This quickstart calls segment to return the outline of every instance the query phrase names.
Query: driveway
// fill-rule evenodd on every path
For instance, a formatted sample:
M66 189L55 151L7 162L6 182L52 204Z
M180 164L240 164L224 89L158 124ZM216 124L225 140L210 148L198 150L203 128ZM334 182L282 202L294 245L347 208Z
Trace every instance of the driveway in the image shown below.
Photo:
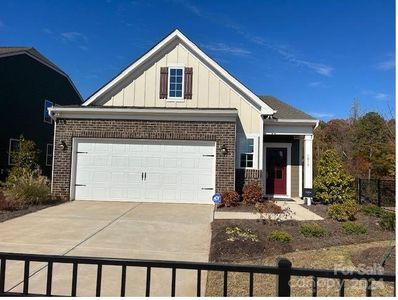
M210 224L213 214L213 205L176 204L74 201L0 223L0 251L81 256L191 261L208 262L211 233ZM70 295L72 266L55 264L53 274L53 293L65 295ZM78 295L95 295L96 266L81 265L78 272ZM145 282L145 269L132 267L127 270L127 285L126 296L144 296ZM120 292L120 267L103 267L103 275L102 296L117 296ZM153 269L152 274L151 296L170 295L171 270ZM194 296L196 292L196 272L192 271L177 270L177 295ZM40 263L32 263L30 275L29 292L38 293L45 293L46 266ZM6 290L22 291L23 263L11 262L7 264Z

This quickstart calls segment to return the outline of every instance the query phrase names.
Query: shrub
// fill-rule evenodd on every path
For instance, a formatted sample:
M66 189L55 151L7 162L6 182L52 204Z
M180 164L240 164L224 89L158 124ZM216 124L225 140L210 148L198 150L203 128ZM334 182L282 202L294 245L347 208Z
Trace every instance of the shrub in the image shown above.
M368 205L363 205L361 208L361 210L365 215L377 217L381 217L384 212L385 211L381 208L375 205L370 204Z
M300 226L300 232L306 237L323 237L327 235L328 234L327 230L320 225L315 223L311 223L313 224L304 224Z
M234 206L239 201L239 197L240 198L238 193L234 191L225 191L227 192L222 192L221 196L222 198L222 204L226 207Z
M17 182L20 177L26 176L33 173L38 167L38 162L39 150L37 150L36 145L33 141L25 139L21 134L19 141L19 146L18 150L12 151L10 155L13 162L13 166L10 171L7 178L5 186L7 187L11 187Z
M253 182L253 183L244 184L242 198L243 198L243 202L247 205L251 205L261 201L263 196L263 193L262 188L257 182Z
M353 222L345 222L342 224L342 228L346 234L353 234L357 235L362 234L366 234L368 230L366 225L361 224Z
M255 205L256 210L261 213L266 213L279 214L283 212L282 207L278 206L274 201L267 200L269 201L259 202L258 201Z
M8 199L2 198L4 199L0 199L0 211L14 211L18 209L18 206L16 202Z
M225 231L228 236L227 240L232 242L238 240L245 241L249 240L253 242L258 242L259 240L257 234L255 233L250 229L243 229L237 226L233 226L235 227L227 227Z
M387 230L394 231L395 229L395 213L393 212L383 212L383 213L380 219L380 226L385 229Z
M343 203L336 203L329 206L327 210L327 213L329 217L340 222L350 221L354 221L356 219L356 215L359 211L360 209L358 204L353 201L347 201Z
M341 160L336 151L331 149L325 151L322 155L317 166L317 175L314 180L315 198L326 204L337 203L341 203L349 200L353 200L355 196L352 186L354 180L344 169Z
M274 241L282 242L283 243L287 243L291 241L292 240L292 236L287 232L286 231L274 230L276 231L272 231L269 237L269 240Z
M24 174L15 180L12 186L9 186L6 191L6 195L16 201L22 206L29 205L36 205L43 204L47 203L50 199L50 193L49 182L47 178L43 176L39 175L39 171L35 171L30 174Z

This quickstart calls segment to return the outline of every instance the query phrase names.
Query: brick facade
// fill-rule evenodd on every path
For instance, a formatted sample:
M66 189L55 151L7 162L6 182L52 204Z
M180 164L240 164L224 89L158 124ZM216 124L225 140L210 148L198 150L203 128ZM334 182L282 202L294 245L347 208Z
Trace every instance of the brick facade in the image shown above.
M72 144L73 138L108 138L141 139L182 140L191 140L216 141L216 191L235 190L235 122L195 121L157 121L135 120L88 120L66 119L57 119L56 124L52 189L54 195L65 200L70 199L71 162L72 156ZM228 150L227 155L223 155L220 149L224 144ZM67 145L64 151L61 146L61 141Z

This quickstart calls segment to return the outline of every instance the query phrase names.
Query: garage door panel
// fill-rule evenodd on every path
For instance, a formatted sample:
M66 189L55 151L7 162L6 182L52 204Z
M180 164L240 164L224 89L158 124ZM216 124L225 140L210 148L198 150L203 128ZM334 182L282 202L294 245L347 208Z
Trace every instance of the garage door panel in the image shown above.
M214 192L215 174L215 157L209 157L203 155L215 155L215 142L143 141L109 140L86 140L77 142L77 151L86 153L78 153L76 159L76 183L84 180L85 187L75 187L75 199L110 200L178 202L211 203L211 197ZM213 190L202 190L204 186ZM142 176L146 171L146 179Z

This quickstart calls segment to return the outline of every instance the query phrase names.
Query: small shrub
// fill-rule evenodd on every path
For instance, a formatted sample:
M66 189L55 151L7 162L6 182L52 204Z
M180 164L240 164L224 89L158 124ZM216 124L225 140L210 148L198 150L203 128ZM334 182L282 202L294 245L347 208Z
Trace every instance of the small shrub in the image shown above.
M49 201L51 196L50 192L49 183L48 179L44 176L39 175L39 171L35 171L31 174L25 174L18 178L16 180L13 185L8 187L6 191L6 195L10 198L18 202L21 206L45 204Z
M0 199L0 211L14 211L18 209L18 206L16 202L8 199Z
M390 231L394 231L395 229L395 213L393 212L383 212L383 213L380 219L380 226L385 229Z
M375 205L369 204L371 205L363 205L361 208L361 210L365 215L377 217L381 217L384 212L385 211L381 208Z
M282 242L283 243L287 243L291 241L292 240L292 236L287 232L286 231L274 230L276 231L272 231L269 237L269 240L274 241Z
M300 232L306 237L323 237L327 235L328 234L327 230L320 225L315 223L311 223L313 224L304 224L300 226Z
M270 200L262 202L257 202L255 205L255 209L260 213L266 213L279 214L283 212L282 208L276 204L275 203L274 201L268 201Z
M247 205L251 205L261 201L263 196L263 194L262 187L256 182L252 183L244 184L242 198L243 198L243 202Z
M250 229L243 229L237 226L233 226L235 227L227 227L225 231L228 236L227 240L232 242L235 241L239 240L243 241L247 241L249 240L253 242L258 242L259 240L257 234L255 233Z
M346 234L353 234L358 235L363 234L367 234L368 228L367 230L367 226L359 223L351 222L345 222L342 224L342 228Z
M239 198L240 198L238 193L234 191L226 191L221 194L222 200L222 204L226 207L234 206L235 205L239 202Z
M359 211L360 209L358 204L353 201L347 201L343 203L338 203L330 205L327 210L327 213L329 217L340 222L350 221L354 221L356 219L356 215Z

